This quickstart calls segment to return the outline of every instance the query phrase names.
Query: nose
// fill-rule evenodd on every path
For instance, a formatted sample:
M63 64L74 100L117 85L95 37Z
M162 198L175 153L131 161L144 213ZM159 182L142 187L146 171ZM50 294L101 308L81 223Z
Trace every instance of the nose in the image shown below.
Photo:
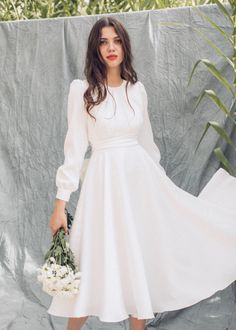
M111 50L115 49L114 43L112 42L108 44L108 49L112 49Z

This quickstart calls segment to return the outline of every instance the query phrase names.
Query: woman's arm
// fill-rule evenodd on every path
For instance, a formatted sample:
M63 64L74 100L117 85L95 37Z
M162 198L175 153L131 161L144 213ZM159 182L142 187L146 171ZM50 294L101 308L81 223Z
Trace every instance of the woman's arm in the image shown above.
M86 112L84 108L83 93L84 95L84 85L82 80L77 79L72 81L69 88L69 92L67 104L67 114L68 128L64 143L64 163L58 169L56 175L56 181L57 191L56 198L65 201L69 201L71 193L78 189L82 166L84 159L85 153L88 147L87 122ZM64 204L58 201L59 205Z
M139 137L138 138L139 142L141 145L147 152L153 160L163 171L165 174L165 172L164 168L160 165L160 161L161 157L160 151L156 144L154 140L153 133L150 120L149 118L148 107L148 99L147 95L146 90L143 84L139 81L143 103L143 112L144 120L143 125L140 131Z

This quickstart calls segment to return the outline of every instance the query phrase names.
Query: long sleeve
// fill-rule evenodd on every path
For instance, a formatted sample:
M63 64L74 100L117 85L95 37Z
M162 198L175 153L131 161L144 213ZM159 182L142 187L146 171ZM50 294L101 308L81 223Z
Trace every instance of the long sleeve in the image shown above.
M160 161L161 157L160 151L156 144L154 140L153 133L149 116L148 109L148 99L147 95L146 90L143 84L139 81L143 103L144 119L143 125L140 131L140 133L138 137L139 142L141 145L147 152L156 164L165 172L164 168L160 165Z
M83 80L76 79L71 82L69 89L67 104L67 118L68 128L64 143L64 163L58 169L56 175L56 181L57 191L56 198L69 202L70 194L78 189L80 176L86 150L88 146L87 121L86 114L84 110L83 97L84 92L83 87Z

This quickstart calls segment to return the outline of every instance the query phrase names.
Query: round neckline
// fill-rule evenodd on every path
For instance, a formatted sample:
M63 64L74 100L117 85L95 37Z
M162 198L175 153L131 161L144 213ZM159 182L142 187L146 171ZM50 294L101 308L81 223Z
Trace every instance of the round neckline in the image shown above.
M121 85L117 86L111 86L107 85L108 88L111 89L116 89L120 88L125 84L126 80L122 79L122 81Z

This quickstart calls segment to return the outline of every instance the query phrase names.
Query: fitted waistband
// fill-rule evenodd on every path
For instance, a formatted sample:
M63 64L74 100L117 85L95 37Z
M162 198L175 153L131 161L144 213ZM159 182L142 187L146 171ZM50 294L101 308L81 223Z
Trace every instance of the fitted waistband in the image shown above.
M98 150L107 148L118 147L123 147L136 145L139 143L137 139L133 138L124 138L120 139L116 138L118 139L113 139L101 140L96 142L92 144L92 150Z

